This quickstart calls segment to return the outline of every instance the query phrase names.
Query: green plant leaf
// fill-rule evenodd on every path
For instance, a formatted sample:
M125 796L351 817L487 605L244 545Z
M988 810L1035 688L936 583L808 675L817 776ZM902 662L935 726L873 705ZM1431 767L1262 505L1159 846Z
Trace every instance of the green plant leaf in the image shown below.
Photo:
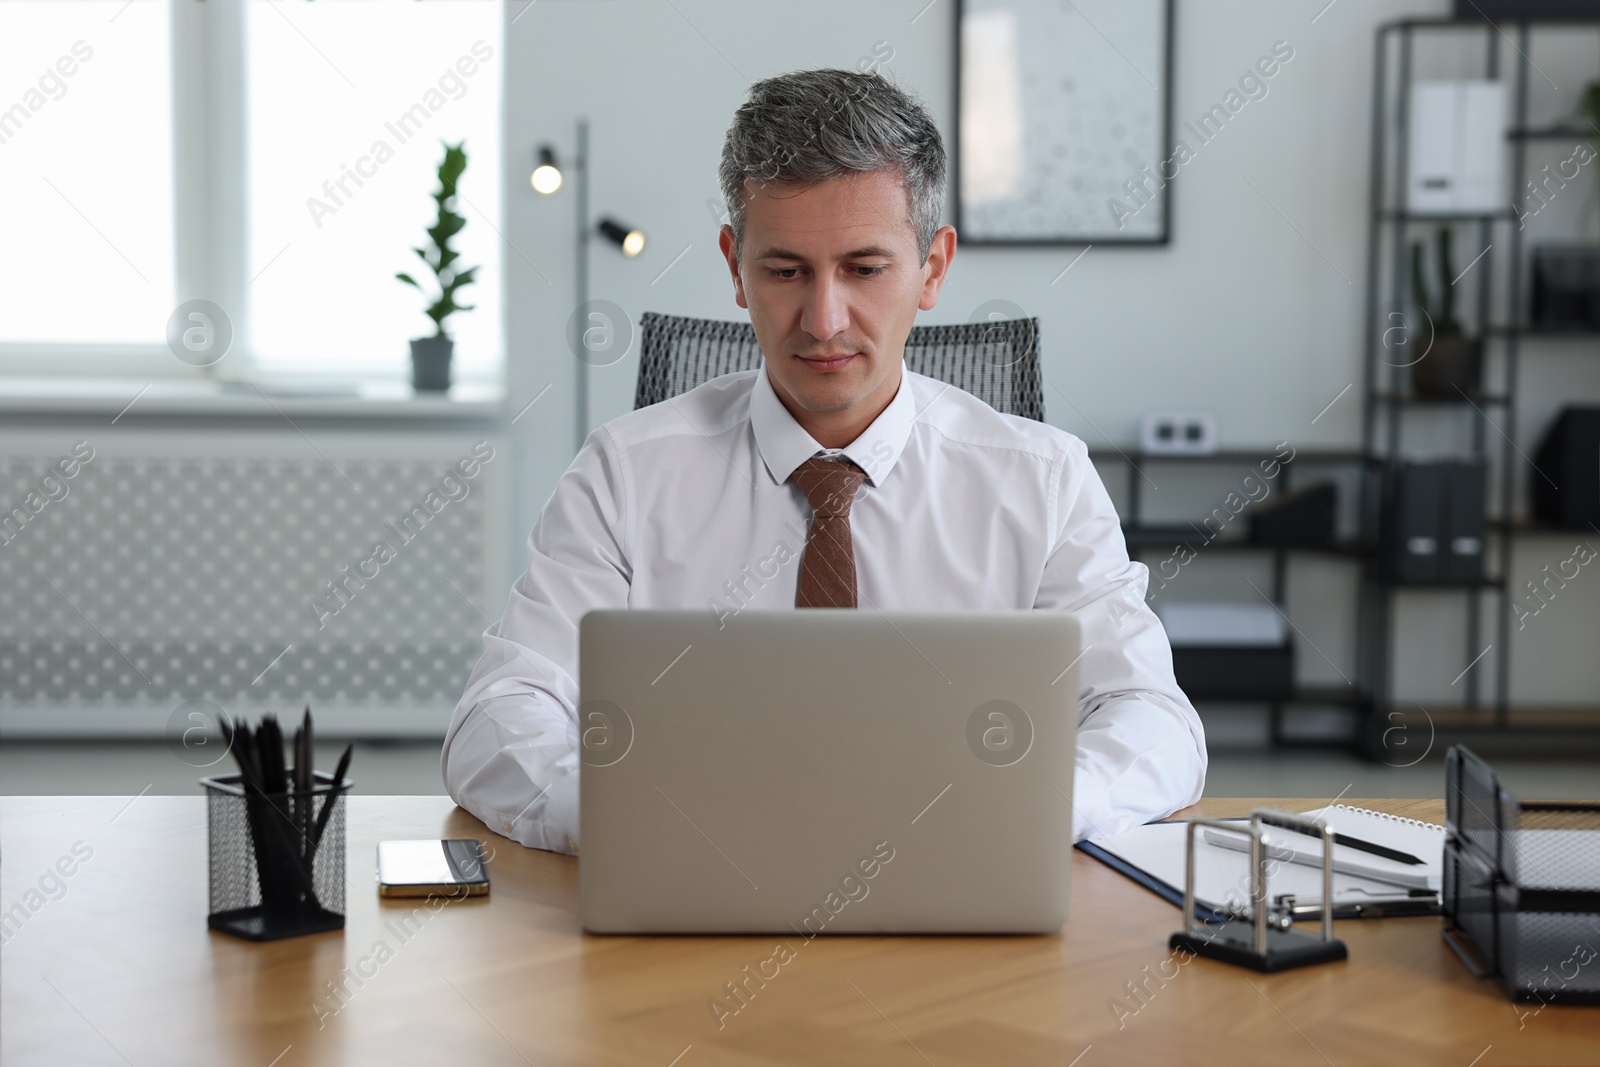
M464 307L456 304L452 296L457 288L474 283L475 267L463 271L452 266L459 258L459 253L450 247L451 239L464 228L468 220L453 209L452 202L457 193L457 185L467 166L464 140L452 145L441 139L444 154L437 171L440 187L430 195L437 205L437 219L426 231L432 243L431 250L416 246L413 250L435 275L440 287L440 295L427 308L426 313L437 325L439 334L444 335L444 318L457 311L474 309L475 305ZM403 277L420 290L421 286L409 275Z
M475 283L474 273L479 269L477 266L458 272L443 285L446 290L451 292L464 285Z
M1456 278L1453 253L1453 229L1448 226L1439 226L1436 232L1440 291L1440 308L1435 330L1441 335L1454 336L1463 332L1455 314L1456 298L1453 282Z
M1420 309L1432 320L1434 311L1427 289L1424 266L1425 245L1421 240L1412 241L1411 249L1412 297Z
M423 288L418 282L408 274L403 272L400 272L395 275L396 278L405 282L419 289Z

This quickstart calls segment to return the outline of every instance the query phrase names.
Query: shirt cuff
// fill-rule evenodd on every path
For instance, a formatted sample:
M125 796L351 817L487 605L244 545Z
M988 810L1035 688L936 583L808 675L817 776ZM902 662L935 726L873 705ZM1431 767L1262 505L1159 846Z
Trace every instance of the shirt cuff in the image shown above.
M546 800L542 823L546 845L538 846L569 855L578 854L579 816L579 774L575 771L560 779L552 786Z
M1079 768L1074 778L1072 813L1074 841L1114 836L1118 831L1113 822L1109 793L1102 784Z

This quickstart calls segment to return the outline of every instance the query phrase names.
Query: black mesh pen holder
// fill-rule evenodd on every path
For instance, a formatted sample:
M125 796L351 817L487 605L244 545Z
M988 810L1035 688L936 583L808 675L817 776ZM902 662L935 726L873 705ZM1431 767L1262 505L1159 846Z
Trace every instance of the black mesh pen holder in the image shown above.
M1523 802L1501 785L1495 770L1465 747L1452 746L1446 756L1446 833L1441 904L1444 938L1477 976L1497 978L1515 1000L1545 1004L1600 1004L1600 802Z
M201 779L208 798L209 928L257 942L341 929L345 926L345 793L352 783L348 778L336 783L330 774L315 771L312 789L265 794L243 784L239 774Z

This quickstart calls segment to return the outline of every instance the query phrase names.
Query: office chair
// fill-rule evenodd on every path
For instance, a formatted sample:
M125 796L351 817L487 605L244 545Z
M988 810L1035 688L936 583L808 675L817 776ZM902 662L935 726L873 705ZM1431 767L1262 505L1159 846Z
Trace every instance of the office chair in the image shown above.
M1035 317L1003 321L912 327L905 346L905 366L910 370L952 384L982 399L998 411L1045 421L1038 349L1039 322ZM761 366L761 354L752 325L747 322L722 321L645 312L641 318L641 356L635 403L637 409L679 395L715 377Z

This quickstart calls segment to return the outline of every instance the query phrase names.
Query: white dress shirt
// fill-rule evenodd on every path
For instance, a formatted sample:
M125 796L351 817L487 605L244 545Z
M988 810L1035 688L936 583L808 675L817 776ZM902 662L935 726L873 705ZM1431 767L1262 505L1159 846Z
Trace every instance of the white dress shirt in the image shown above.
M788 414L762 369L723 376L666 402L629 413L593 431L554 491L529 537L529 567L513 586L504 616L484 633L485 649L453 714L440 767L452 798L490 828L528 846L572 853L578 848L577 662L579 620L590 609L705 609L714 612L793 609L810 506L789 476L803 461L825 450ZM999 413L960 389L907 370L892 403L844 453L867 473L850 513L861 607L890 611L1032 609L1070 611L1081 621L1080 702L1072 812L1075 838L1107 835L1178 809L1200 798L1208 760L1197 713L1175 682L1167 636L1145 599L1149 570L1128 557L1116 512L1080 438L1043 423Z

